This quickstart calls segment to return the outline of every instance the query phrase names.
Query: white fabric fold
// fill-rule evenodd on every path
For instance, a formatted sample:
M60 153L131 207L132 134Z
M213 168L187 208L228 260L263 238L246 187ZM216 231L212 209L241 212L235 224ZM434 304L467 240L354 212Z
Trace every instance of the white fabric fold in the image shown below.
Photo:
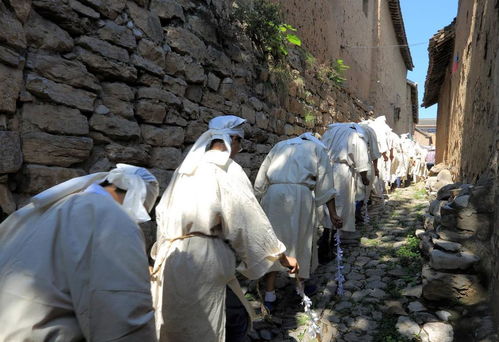
M117 164L116 168L108 172L101 172L74 178L48 189L33 197L30 202L36 207L40 208L48 206L71 194L82 191L91 185L101 183L106 180L121 189L126 190L126 194L123 203L123 207L135 222L140 223L148 221L151 219L145 206L150 206L145 204L154 202L159 192L157 179L151 173L144 168L134 166L126 164ZM153 183L149 188L146 183Z
M363 140L367 141L367 136L365 130L357 123L351 122L347 122L349 123L338 123L330 124L329 123L328 128L334 128L336 127L345 125L351 128L356 130L359 135Z
M327 148L319 139L314 136L312 132L306 132L297 137L289 139L285 141L285 143L290 145L295 144L300 144L305 140L311 141L325 149L327 149Z
M209 124L209 129L200 136L194 144L185 158L178 170L179 174L192 174L200 163L203 157L207 147L211 141L218 139L223 140L227 149L224 153L226 156L226 162L229 158L231 153L231 135L237 135L244 139L244 131L240 126L247 121L246 120L236 116L230 115L220 116L212 119Z
M327 147L323 144L324 143L314 136L312 132L306 132L299 136L299 138L308 140L320 146L325 149L327 149Z

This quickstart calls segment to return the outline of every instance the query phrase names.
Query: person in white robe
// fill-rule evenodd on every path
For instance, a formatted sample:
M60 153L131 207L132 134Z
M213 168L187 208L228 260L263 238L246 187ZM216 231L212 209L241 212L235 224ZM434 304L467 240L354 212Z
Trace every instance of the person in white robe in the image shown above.
M143 234L137 223L144 222L150 219L147 212L153 208L159 190L156 178L145 169L119 163L117 168L109 172L102 172L72 179L51 188L33 197L27 205L10 215L0 226L0 341L156 341L154 317L150 287L148 263Z
M415 147L415 143L412 139L409 133L401 134L401 141L402 149L404 156L406 174L402 176L402 181L408 181L410 176L412 176L415 165L416 153Z
M356 200L361 201L365 200L366 198L369 199L370 193L375 180L379 175L378 160L381 156L378 146L377 137L376 133L373 128L366 124L360 124L359 126L363 129L364 133L363 133L366 138L368 147L368 154L370 167L367 172L367 176L369 181L370 186L364 186L360 174L357 174L357 183Z
M369 161L367 139L361 127L355 123L341 123L329 125L328 129L324 134L322 140L325 145L328 149L329 156L332 163L334 185L337 192L335 199L337 213L342 219L343 224L340 231L349 232L355 232L355 201L357 186L357 175L360 175L360 179L364 186L369 186L369 180L367 176L367 172L370 167ZM326 262L331 259L331 252L334 241L332 232L333 228L329 223L327 218L329 214L327 208L325 208L324 230L319 242L319 258Z
M391 144L391 172L390 181L392 190L397 187L400 187L402 179L407 173L406 160L402 145L401 138L394 132L390 132Z
M416 143L415 146L415 165L413 174L413 178L415 182L419 182L423 180L427 177L427 170L425 160L429 150L418 143Z
M369 181L367 173L370 167L369 158L369 153L366 135L359 125L354 123L347 123L343 124L332 124L324 134L322 140L328 149L332 163L335 188L337 191L337 195L335 199L337 212L343 220L342 231L355 232L355 204L357 185L357 175L364 186L369 186Z
M261 204L271 223L279 240L285 244L288 255L296 258L300 266L300 278L307 280L318 265L316 240L317 236L315 229L317 227L316 216L317 207L327 204L330 210L331 218L336 226L341 226L341 219L336 213L334 198L336 192L333 186L333 177L331 164L324 144L308 132L295 138L282 141L276 144L267 155L260 168L255 181L255 195L261 200ZM265 299L266 305L271 308L276 299L275 290L275 281L277 272L284 270L280 264L276 263L265 277L265 284L266 288ZM312 292L313 285L308 285Z
M245 136L241 125L246 121L234 115L216 117L210 121L208 130L195 143L181 165L176 171L157 208L158 236L151 255L155 259L152 288L159 340L163 342L223 342L226 338L226 286L237 296L246 308L250 317L252 313L236 278L236 257L241 261L237 270L250 279L261 278L277 259L294 273L299 269L295 259L284 255L285 247L277 238L269 221L254 195L251 184L244 171L232 158L240 149L240 140Z
M389 132L391 132L391 128L386 123L386 116L380 116L372 120L368 120L361 122L361 126L364 124L373 129L376 135L376 141L378 146L378 150L381 156L377 161L378 176L375 177L372 188L374 192L373 195L379 198L383 198L383 194L385 193L390 177L390 161L389 157L390 153L389 144L390 146L389 137Z

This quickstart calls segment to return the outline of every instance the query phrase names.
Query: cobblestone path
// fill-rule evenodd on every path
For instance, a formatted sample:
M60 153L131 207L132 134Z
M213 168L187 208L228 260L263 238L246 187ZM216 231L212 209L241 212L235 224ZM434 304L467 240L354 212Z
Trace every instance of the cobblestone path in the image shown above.
M345 293L341 298L336 295L337 285L335 279L336 261L319 266L312 279L319 287L318 293L312 297L314 311L321 319L322 341L360 341L364 342L375 341L393 342L411 341L399 335L395 326L399 316L411 313L411 318L420 324L434 318L433 314L426 312L423 306L418 300L421 294L421 261L418 249L419 240L414 236L416 229L422 228L424 212L428 204L422 183L402 189L398 189L390 195L384 206L380 203L372 206L369 213L371 219L369 224L360 226L356 237L347 237L343 246L344 256ZM306 332L310 322L308 316L304 314L299 298L295 291L294 280L283 276L279 278L277 286L278 304L271 318L260 315L250 336L253 341L313 341ZM246 296L258 311L260 307L255 282L244 283L248 289Z

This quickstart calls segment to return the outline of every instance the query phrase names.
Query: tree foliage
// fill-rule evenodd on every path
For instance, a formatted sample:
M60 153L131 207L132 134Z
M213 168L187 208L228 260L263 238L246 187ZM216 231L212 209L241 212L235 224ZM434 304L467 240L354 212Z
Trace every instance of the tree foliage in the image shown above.
M245 32L266 57L270 58L277 64L283 62L288 54L288 44L301 46L301 39L295 34L296 30L294 27L284 22L280 9L279 4L272 3L267 0L256 0L251 4L243 4L237 3L234 15L235 19L241 23Z

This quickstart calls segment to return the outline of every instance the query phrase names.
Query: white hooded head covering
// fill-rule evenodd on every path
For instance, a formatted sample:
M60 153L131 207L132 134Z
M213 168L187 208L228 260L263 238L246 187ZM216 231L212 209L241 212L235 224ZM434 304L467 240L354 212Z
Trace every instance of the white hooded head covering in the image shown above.
M202 159L207 147L211 141L218 139L223 140L227 150L225 154L227 159L229 159L231 152L231 136L237 135L244 139L244 132L241 126L246 120L233 115L214 117L209 123L209 129L199 137L190 150L178 170L179 174L192 174L196 169Z
M71 194L82 191L93 184L99 184L107 180L122 190L126 190L126 194L122 205L126 212L138 223L149 221L151 219L148 213L152 208L159 193L159 186L157 180L147 169L126 164L117 164L116 168L108 172L101 172L71 179L46 190L35 196L30 201L34 206L39 208L48 206L65 197Z
M316 138L312 132L306 132L298 136L298 137L286 140L287 145L288 144L299 144L303 142L303 140L307 140L313 142L321 147L325 149L327 149L327 148L317 137Z
M350 123L338 123L330 124L329 123L328 128L347 127L354 129L359 135L363 140L367 141L367 135L364 129L358 123L352 122L348 122Z

